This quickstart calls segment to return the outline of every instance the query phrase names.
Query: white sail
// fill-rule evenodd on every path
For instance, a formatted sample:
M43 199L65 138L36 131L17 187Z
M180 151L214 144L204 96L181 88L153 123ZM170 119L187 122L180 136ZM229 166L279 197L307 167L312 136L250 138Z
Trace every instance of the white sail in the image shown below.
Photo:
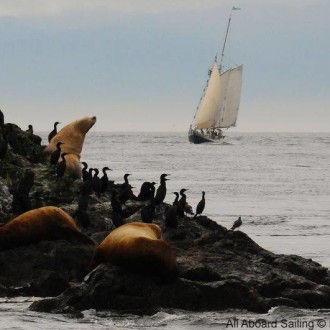
M241 90L242 82L242 74L243 66L241 65L233 69L227 71L221 75L221 86L222 88L220 93L221 102L220 100L221 105L217 117L215 121L215 127L227 128L236 125L240 101Z
M193 126L199 129L208 128L213 126L215 122L218 113L221 106L221 101L219 92L221 88L221 84L220 75L217 64L214 63L212 70L204 96L202 100L194 121Z
M242 65L235 68L231 69L220 75L216 62L212 68L212 72L208 83L207 88L197 113L193 125L194 127L199 129L215 127L227 128L233 126L235 126L237 118L240 100L242 77Z

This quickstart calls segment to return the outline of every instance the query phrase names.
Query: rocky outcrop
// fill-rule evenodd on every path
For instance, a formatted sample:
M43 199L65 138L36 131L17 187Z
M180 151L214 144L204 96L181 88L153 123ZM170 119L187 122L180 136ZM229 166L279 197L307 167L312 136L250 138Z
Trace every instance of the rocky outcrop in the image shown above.
M0 296L31 295L44 297L54 296L33 303L30 309L55 313L70 313L80 317L83 309L93 308L98 310L107 309L146 314L153 313L161 308L177 308L197 311L206 310L218 310L230 308L242 308L263 313L273 306L282 305L306 308L330 308L330 277L329 270L314 262L295 255L277 255L265 250L242 232L228 230L205 216L200 216L195 219L188 217L181 218L177 229L167 229L164 233L164 237L169 243L177 256L178 276L172 283L163 283L151 276L135 274L111 265L101 265L91 271L90 262L94 251L90 245L75 244L62 240L49 242L43 241L37 244L0 252ZM17 148L20 152L10 149L1 163L0 169L1 219L3 223L13 216L10 206L12 202L11 188L27 170L34 172L34 184L28 194L33 208L39 205L50 205L59 206L74 217L83 183L67 177L58 180L52 167L35 159L39 158L35 155L31 159L22 152L23 148ZM81 227L82 231L99 243L113 228L110 200L111 190L99 196L93 193L89 198L87 213L91 223L87 228ZM140 221L140 210L147 203L131 200L122 205L125 221ZM166 203L156 208L155 222L163 227ZM21 143L30 144L32 140L28 139ZM42 151L42 147L37 145L35 150ZM119 190L119 186L113 185L112 189ZM19 132L22 136L29 133Z

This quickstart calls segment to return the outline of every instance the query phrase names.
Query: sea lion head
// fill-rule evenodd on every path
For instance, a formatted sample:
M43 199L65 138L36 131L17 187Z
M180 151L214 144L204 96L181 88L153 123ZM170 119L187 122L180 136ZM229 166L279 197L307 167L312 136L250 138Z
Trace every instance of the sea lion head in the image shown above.
M96 122L96 118L95 116L93 117L87 117L77 120L73 123L74 128L78 131L83 134L85 134L93 127Z

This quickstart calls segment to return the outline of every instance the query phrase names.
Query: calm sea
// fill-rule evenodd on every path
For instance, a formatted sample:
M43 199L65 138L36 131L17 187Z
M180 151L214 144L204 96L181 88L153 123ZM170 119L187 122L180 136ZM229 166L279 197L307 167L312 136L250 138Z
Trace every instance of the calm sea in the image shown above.
M226 144L220 145L205 144L201 145L188 144L187 133L104 133L90 132L86 138L82 158L93 167L109 166L113 171L109 173L109 177L116 182L123 182L124 173L131 173L130 180L137 194L143 181L158 181L161 173L170 173L170 179L167 183L168 193L165 201L171 203L175 197L172 193L183 188L187 188L187 201L194 209L201 197L201 192L206 191L206 205L204 213L225 227L230 227L237 216L242 216L243 224L241 230L247 233L261 246L275 253L296 254L313 259L330 269L330 133L229 133ZM328 319L327 327L330 327L330 310L313 311L279 307L273 309L266 315L253 314L243 311L230 311L218 313L193 313L182 311L163 311L151 317L124 316L111 313L97 313L93 311L86 311L84 320L77 320L64 317L37 313L26 311L31 299L20 298L12 300L0 299L0 329L90 329L132 329L137 328L194 329L225 328L228 321L235 316L241 321L245 319L254 320L262 318L272 321L289 318L298 323L291 324L291 328L308 328L307 322L314 322L317 330L316 319L323 317ZM285 324L278 323L278 328L285 328Z

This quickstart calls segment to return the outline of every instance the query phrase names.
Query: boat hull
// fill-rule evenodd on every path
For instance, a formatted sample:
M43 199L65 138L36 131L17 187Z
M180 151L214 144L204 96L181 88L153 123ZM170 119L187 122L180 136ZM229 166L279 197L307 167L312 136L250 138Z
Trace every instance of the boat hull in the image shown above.
M222 144L224 140L225 136L218 137L216 138L212 138L209 136L198 134L198 133L193 131L189 131L188 136L189 141L194 144L209 143Z

